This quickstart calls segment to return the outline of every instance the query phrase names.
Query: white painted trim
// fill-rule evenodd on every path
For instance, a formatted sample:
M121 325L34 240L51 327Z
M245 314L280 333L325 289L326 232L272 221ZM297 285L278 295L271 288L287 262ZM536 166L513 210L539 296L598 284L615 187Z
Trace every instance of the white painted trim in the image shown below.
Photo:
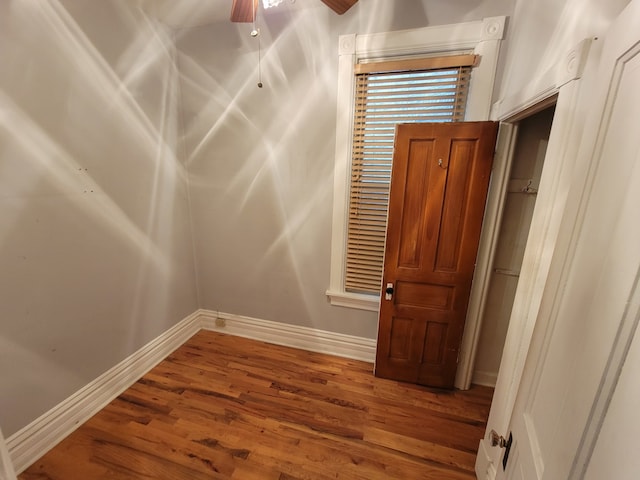
M269 343L323 353L370 362L373 362L375 358L376 340L330 332L316 329L219 312L202 310L198 312L203 329L263 341ZM216 319L224 320L225 326L216 325Z
M325 293L330 299L332 305L353 308L370 311L379 312L380 306L380 297L371 295L359 294L347 292L337 292L329 290Z
M23 471L132 385L145 374L202 329L210 330L276 344L370 362L375 360L376 340L236 315L205 310L197 310L161 335L7 439L5 447L0 431L0 476L0 480L15 480L14 468L19 474ZM224 319L225 327L216 327L216 319Z
M486 443L480 440L475 466L475 472L478 480L490 480L495 479L497 473L496 468L488 451Z
M8 450L15 469L19 474L37 460L134 383L141 377L200 330L200 326L198 312L195 312L134 353L28 425L7 439Z
M562 60L552 68L535 78L521 90L515 94L501 100L494 105L495 118L501 121L513 121L521 118L521 113L529 110L532 106L537 105L556 94L562 86L572 81L580 79L583 74L591 47L592 39L587 38L566 52Z
M465 115L465 121L482 121L490 118L492 96L496 73L501 41L503 37L506 17L492 17L483 19L480 40L473 46L474 52L480 59L480 64L472 69Z
M489 461L495 465L499 464L501 449L489 448L488 434L492 429L503 434L508 431L533 333L541 306L543 292L558 282L557 275L550 275L551 260L556 250L562 217L565 209L569 187L573 181L572 176L584 126L585 114L578 102L582 90L580 79L586 64L584 60L591 49L591 40L587 39L571 50L554 68L534 80L517 94L497 103L494 108L499 121L517 122L538 103L547 102L552 96L557 95L557 103L538 195L523 260L520 278L517 289L488 421L485 437L481 442L482 449L491 457ZM573 63L577 54L580 60L577 65ZM568 80L567 71L572 72L572 80ZM494 467L490 472L497 472Z
M0 428L0 480L16 480L16 477L3 434Z
M517 126L510 124L502 124L499 131L490 183L476 261L476 265L460 352L460 359L455 381L455 387L464 390L469 389L474 375L474 366L488 292L492 273L492 269L502 217L517 133ZM491 386L495 386L495 379Z
M340 53L339 57L336 126L336 136L335 155L333 203L330 276L328 292L333 292L329 297L332 304L336 300L345 295L346 245L348 216L346 212L349 204L350 153L352 148L353 114L354 82L355 48L355 35L340 36Z
M460 361L455 382L456 389L468 389L472 381L472 377L478 373L473 370L482 323L497 240L501 222L507 183L513 158L517 134L516 122L531 114L532 110L541 109L555 103L555 97L562 87L581 77L585 66L592 39L586 39L567 52L562 61L555 67L537 78L521 92L493 105L492 116L504 122L501 126L496 152L479 245L473 282L460 354ZM553 143L546 156L553 157L558 154L558 149L565 149L565 143L557 145ZM554 199L551 207L546 210L547 214L560 205L556 199L557 189L550 192ZM549 217L543 221L548 222Z
M473 371L472 384L491 387L495 387L496 382L498 373L497 372L477 371Z

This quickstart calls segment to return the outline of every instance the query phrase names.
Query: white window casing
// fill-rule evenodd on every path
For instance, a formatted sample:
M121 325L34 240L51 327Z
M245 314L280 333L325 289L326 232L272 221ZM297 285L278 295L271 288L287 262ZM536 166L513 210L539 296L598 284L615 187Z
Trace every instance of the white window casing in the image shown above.
M363 35L354 34L340 36L339 43L338 94L337 101L336 138L330 284L327 293L333 305L373 311L378 311L380 299L379 295L345 292L346 250L351 168L352 142L355 98L355 64L411 56L447 55L461 53L472 53L478 56L479 62L472 72L464 120L469 121L489 120L493 87L498 57L500 42L503 36L506 17L491 17L480 21L391 32Z

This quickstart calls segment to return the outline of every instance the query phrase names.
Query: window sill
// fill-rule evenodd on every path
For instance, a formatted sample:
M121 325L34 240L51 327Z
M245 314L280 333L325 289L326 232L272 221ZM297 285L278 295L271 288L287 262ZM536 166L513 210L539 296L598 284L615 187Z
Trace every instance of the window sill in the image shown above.
M352 308L363 310L378 312L380 305L380 298L372 295L350 293L327 290L326 294L330 299L331 305Z

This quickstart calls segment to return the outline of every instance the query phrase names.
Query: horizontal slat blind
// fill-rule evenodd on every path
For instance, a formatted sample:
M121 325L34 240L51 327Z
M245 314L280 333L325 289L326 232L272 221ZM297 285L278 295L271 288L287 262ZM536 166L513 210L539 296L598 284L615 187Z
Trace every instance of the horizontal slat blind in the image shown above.
M345 290L350 292L379 294L383 269L383 261L395 125L401 123L463 121L472 64L476 61L474 55L459 55L457 63L462 65L446 68L415 70L415 61L408 62L412 67L402 72L401 62L388 62L391 71L382 72L368 64L356 68L356 77L355 110L346 260Z

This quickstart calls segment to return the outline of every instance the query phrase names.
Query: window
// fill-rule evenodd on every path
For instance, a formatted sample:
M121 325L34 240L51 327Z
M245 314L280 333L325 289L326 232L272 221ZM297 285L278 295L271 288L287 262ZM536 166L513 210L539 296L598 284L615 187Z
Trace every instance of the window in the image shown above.
M381 284L386 225L395 127L396 123L439 122L463 121L471 69L476 60L475 55L455 55L443 57L386 62L364 63L355 66L355 100L352 145L350 191L346 246L345 291L377 295Z
M425 121L429 118L437 121L488 120L499 45L503 33L505 17L493 17L482 21L370 35L346 35L340 37L338 97L330 285L327 292L332 304L375 311L379 309L379 295L386 222L386 206L391 168L393 129L389 138L389 124L395 125L396 121ZM430 93L418 101L410 91L414 87ZM401 110L394 107L393 95L400 95L396 100L407 105ZM437 93L436 84L443 89L439 99ZM374 106L369 97L381 102ZM478 61L477 66L471 71L471 63ZM466 98L466 110L461 110Z

